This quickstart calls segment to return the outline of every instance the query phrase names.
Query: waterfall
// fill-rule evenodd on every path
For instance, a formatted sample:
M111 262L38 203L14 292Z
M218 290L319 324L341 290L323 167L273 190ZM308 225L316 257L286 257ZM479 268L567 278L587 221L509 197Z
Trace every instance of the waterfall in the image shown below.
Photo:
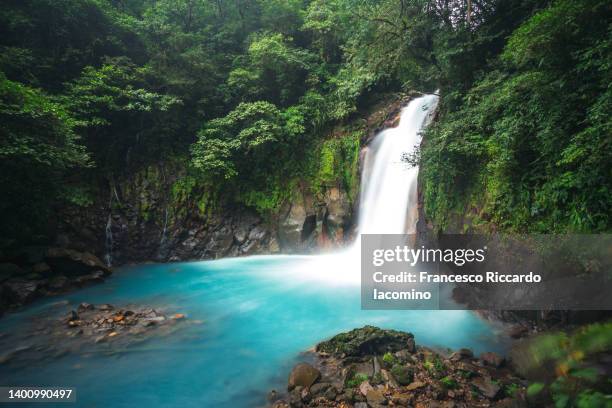
M330 254L312 257L304 263L303 268L294 272L301 278L322 280L329 284L359 284L360 280L361 243L360 234L392 234L415 233L418 216L418 193L417 189L418 167L412 166L403 159L406 155L410 156L416 151L421 141L421 131L430 121L438 101L438 97L434 95L427 95L414 99L402 109L398 126L379 132L367 148L364 158L361 185L360 205L358 211L357 238L347 249Z
M105 228L105 244L106 248L105 261L108 267L112 266L112 254L113 246L112 223L112 214L110 211L109 213L107 221Z
M358 216L358 234L392 234L415 233L418 216L418 204L417 189L418 167L412 167L402 158L415 152L421 142L420 131L427 123L436 106L438 97L433 95L427 95L413 100L402 110L398 127L385 129L377 135L367 149L362 175L360 204Z

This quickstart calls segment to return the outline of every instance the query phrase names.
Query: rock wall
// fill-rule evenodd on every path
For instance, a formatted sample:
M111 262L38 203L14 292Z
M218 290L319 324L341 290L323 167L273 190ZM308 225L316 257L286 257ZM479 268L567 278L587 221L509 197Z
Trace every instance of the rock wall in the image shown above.
M209 197L195 187L186 194L182 189L189 178L182 167L176 164L159 163L131 176L111 182L102 180L94 204L87 207L72 207L64 210L58 228L57 245L95 253L109 265L118 265L134 262L157 261L161 262L217 258L272 253L306 253L322 245L342 245L351 224L352 209L346 192L335 186L326 188L323 199L317 200L305 185L299 189L293 200L284 204L279 211L265 218L252 209L235 204L219 207L215 197Z

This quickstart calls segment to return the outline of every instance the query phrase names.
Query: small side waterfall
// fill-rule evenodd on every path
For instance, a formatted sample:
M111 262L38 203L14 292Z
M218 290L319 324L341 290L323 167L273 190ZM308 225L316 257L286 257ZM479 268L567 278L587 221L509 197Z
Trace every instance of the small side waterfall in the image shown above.
M109 212L105 229L105 244L106 252L105 257L105 262L108 267L112 266L113 239L112 228L112 214L113 213Z

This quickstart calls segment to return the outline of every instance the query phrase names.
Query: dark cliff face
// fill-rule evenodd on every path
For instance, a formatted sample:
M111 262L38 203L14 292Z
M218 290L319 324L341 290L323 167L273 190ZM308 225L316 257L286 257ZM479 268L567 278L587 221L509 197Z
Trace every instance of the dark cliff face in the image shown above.
M236 204L221 207L203 193L195 191L183 194L178 188L184 178L185 170L179 166L160 162L138 173L102 186L94 203L87 207L70 207L63 210L56 240L56 245L95 253L108 264L117 265L135 262L156 261L160 262L205 259L275 253L305 253L321 246L340 246L348 236L352 217L352 208L346 192L336 186L325 187L322 197L315 198L306 186L297 190L292 201L285 203L279 210L264 217L252 209Z

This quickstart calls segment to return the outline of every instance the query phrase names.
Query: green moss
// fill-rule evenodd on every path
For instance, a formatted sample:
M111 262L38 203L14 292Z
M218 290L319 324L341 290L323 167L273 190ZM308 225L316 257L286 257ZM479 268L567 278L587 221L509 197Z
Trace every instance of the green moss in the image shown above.
M329 139L323 141L313 149L313 153L307 158L308 177L314 193L318 195L322 194L326 187L338 185L342 187L348 194L350 202L354 202L358 190L359 182L359 159L361 131L351 131L353 132L340 133Z
M442 378L441 377L440 382L444 388L449 389L454 389L458 387L458 385L457 381L448 376L446 376Z
M346 387L351 388L356 388L363 382L368 380L369 378L366 374L360 373L356 373L347 381L346 382Z

